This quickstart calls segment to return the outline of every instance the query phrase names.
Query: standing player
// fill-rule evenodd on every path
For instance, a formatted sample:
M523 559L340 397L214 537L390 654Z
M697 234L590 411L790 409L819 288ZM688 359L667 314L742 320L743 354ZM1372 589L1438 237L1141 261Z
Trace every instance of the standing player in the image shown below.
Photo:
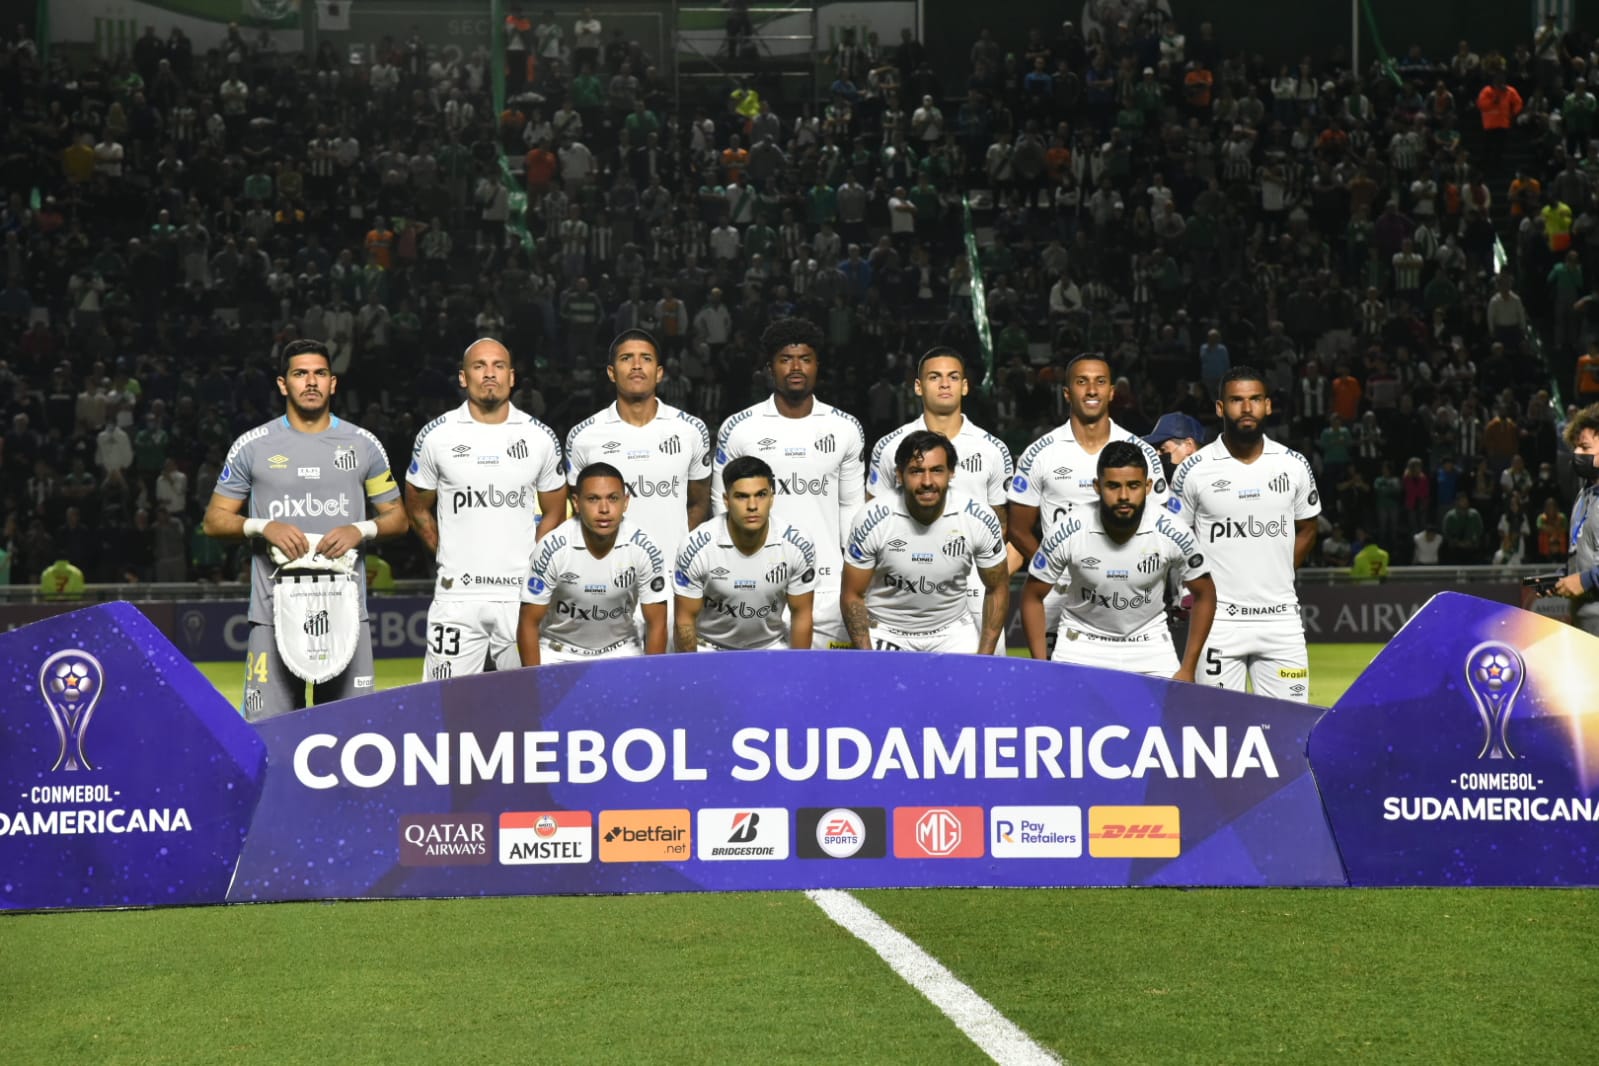
M566 515L566 484L561 475L559 443L552 429L510 403L515 376L507 348L487 337L464 350L458 381L468 397L460 407L432 421L418 433L407 477L405 507L417 535L437 557L438 571L433 602L430 606L423 680L481 673L490 659L498 670L518 667L516 636L520 592L536 539L559 525Z
M894 462L899 443L911 432L926 429L948 438L962 456L955 479L956 490L990 504L1004 529L1008 518L1007 491L1015 471L1007 445L975 425L962 414L963 399L970 391L964 359L956 349L937 345L921 356L914 387L923 404L923 416L889 433L874 446L867 478L867 499L893 494L899 488ZM974 571L968 586L968 602L975 623L980 627L984 591L979 575ZM1002 643L995 652L1003 653Z
M753 455L767 462L774 472L777 486L771 521L785 532L791 527L815 548L817 573L813 619L813 647L851 647L838 606L844 543L850 520L863 501L865 448L863 431L857 418L814 397L822 335L815 325L803 318L783 318L772 323L760 338L775 385L772 397L733 415L722 424L718 437L712 485L713 505L725 506L725 466L738 456Z
M1167 510L1146 506L1152 478L1144 451L1129 441L1112 441L1101 450L1097 462L1097 508L1082 508L1052 530L1031 560L1020 609L1032 657L1193 681L1216 608L1216 588L1191 530ZM1177 573L1195 596L1192 620L1180 665L1165 621L1164 594L1170 573ZM1053 588L1068 585L1052 654L1047 647L1044 599Z
M678 554L675 573L675 644L678 651L775 649L781 647L810 648L815 579L815 548L791 527L780 535L770 523L776 480L768 464L752 456L743 456L730 462L724 470L726 513L693 529ZM783 613L785 605L790 615L786 626Z
M244 711L246 719L259 720L307 707L306 684L285 665L276 633L273 548L292 561L310 556L314 536L316 555L328 560L341 559L367 541L401 535L407 524L384 449L371 433L331 415L331 400L337 385L326 345L303 339L284 346L277 385L287 401L284 416L243 433L231 446L203 520L204 533L220 541L251 541L252 567ZM354 649L348 665L340 674L315 686L314 703L355 696L373 687L373 663L366 609L364 567L356 565L358 631L332 634L334 640ZM364 501L371 501L375 519L367 519Z
M1131 441L1144 450L1149 470L1160 469L1159 454L1109 417L1109 408L1115 392L1110 366L1104 357L1093 353L1076 356L1067 364L1064 392L1069 411L1068 421L1032 443L1021 457L1010 487L1009 539L1024 559L1032 560L1044 538L1077 509L1096 505L1098 497L1093 487L1098 453L1111 441ZM1045 599L1048 640L1054 642L1062 600L1059 592ZM1153 480L1149 495L1151 504L1172 510L1165 477Z
M1173 490L1182 501L1216 581L1219 599L1217 617L1204 650L1202 682L1243 692L1247 673L1255 694L1308 702L1309 681L1308 656L1293 576L1315 544L1319 497L1310 467L1302 455L1266 437L1262 425L1273 409L1262 375L1251 367L1230 368L1221 380L1217 411L1224 426L1220 437L1185 460L1174 477Z
M841 595L841 609L854 647L862 649L903 650L992 654L1001 638L1008 609L1009 587L1004 536L993 510L982 502L949 489L959 454L946 437L919 429L905 436L896 450L895 465L900 490L892 497L874 501L858 514L851 528ZM966 580L975 564L985 589L980 633L966 607Z
M594 463L581 470L575 483L575 514L538 542L522 595L517 640L523 666L665 653L667 639L665 557L643 529L624 519L629 502L621 472L607 463ZM641 610L646 628L642 644L634 620L635 610Z

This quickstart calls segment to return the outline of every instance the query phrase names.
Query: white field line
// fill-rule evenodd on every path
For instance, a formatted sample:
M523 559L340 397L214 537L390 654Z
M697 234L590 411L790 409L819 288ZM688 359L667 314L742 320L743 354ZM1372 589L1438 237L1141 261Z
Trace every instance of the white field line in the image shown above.
M813 890L805 892L831 919L872 948L904 981L931 1002L988 1056L1002 1066L1065 1066L1059 1057L1036 1042L923 949L850 894L841 890Z

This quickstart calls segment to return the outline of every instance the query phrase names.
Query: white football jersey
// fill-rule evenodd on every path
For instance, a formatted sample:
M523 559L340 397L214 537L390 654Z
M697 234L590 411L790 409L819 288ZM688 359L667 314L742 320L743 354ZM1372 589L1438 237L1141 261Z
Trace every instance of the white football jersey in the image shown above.
M969 573L974 565L986 569L1004 561L1006 556L1003 534L997 517L987 504L950 489L941 515L926 527L910 516L901 492L872 501L856 517L850 532L845 564L856 568L876 570L865 600L873 625L923 634L949 626L969 616L966 591Z
M1294 564L1295 521L1317 517L1321 510L1312 470L1303 455L1267 438L1262 455L1250 464L1234 459L1221 439L1206 445L1183 462L1173 477L1173 491L1184 502L1191 526L1212 569L1218 596L1217 622L1285 619L1300 626Z
M712 501L717 514L724 511L722 474L728 462L745 454L759 457L773 469L777 484L770 524L782 531L791 525L816 548L817 588L824 593L837 591L840 585L843 548L850 520L864 500L865 443L862 427L853 415L816 399L811 414L799 419L782 416L771 397L728 418L720 428L713 470Z
M1014 466L1009 449L1002 441L976 426L970 419L963 416L961 428L952 441L958 457L952 486L962 493L998 507L1007 503L1007 492L1014 474ZM898 490L899 482L895 466L895 454L901 442L909 433L928 428L924 420L919 418L894 430L879 441L873 448L866 490L871 497L886 496Z
M1098 452L1088 453L1075 440L1072 424L1068 421L1032 443L1018 461L1008 496L1010 502L1040 509L1041 534L1045 537L1062 521L1079 509L1096 507L1100 499L1092 486L1097 474ZM1109 441L1133 441L1143 450L1150 471L1151 487L1147 507L1154 510L1165 509L1172 513L1180 512L1181 506L1169 507L1170 496L1158 452L1136 435L1111 422Z
M654 542L666 552L675 552L688 533L688 484L711 477L712 454L708 429L701 419L659 400L654 421L640 428L622 420L615 402L574 427L566 439L566 465L568 482L574 487L577 475L590 462L607 462L621 471L630 497L627 518L644 528Z
M1073 630L1105 638L1134 639L1166 634L1164 594L1168 574L1175 571L1185 583L1210 572L1191 530L1163 508L1146 507L1139 528L1126 542L1118 543L1105 532L1098 508L1084 508L1050 531L1029 564L1028 576L1062 590L1061 633L1056 646L1058 652Z
M537 493L561 489L560 448L556 435L546 424L513 407L504 423L490 424L476 421L466 403L429 423L417 436L406 480L419 489L437 492L435 512L439 533L435 595L438 599L490 599L515 603L527 572L528 557L533 553L539 511Z
M699 637L717 647L727 649L763 648L788 642L787 598L813 592L816 584L815 547L790 526L785 534L769 523L765 542L753 555L746 555L735 544L724 516L715 516L693 530L683 544L676 561L674 581L676 596L704 601L698 619Z
M587 549L579 519L573 516L539 541L521 597L523 604L550 605L540 630L540 638L595 651L638 637L633 614L639 604L664 603L669 597L663 554L644 530L625 517L619 526L615 544L604 558L597 558Z

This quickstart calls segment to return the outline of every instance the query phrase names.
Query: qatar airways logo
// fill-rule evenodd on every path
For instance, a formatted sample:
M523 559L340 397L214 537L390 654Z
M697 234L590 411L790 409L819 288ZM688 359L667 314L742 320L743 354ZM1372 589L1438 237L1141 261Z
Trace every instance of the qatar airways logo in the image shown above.
M299 497L287 497L270 501L268 505L268 519L279 520L286 518L349 517L351 513L351 501L348 495L342 492L335 498L318 498L308 493Z

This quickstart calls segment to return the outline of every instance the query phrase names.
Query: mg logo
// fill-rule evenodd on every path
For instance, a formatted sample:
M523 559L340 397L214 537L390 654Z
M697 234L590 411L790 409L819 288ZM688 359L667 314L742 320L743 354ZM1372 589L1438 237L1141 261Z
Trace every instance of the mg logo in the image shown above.
M950 806L946 807L901 807L894 810L894 853L896 858L919 859L958 859L983 858L985 851L985 817L983 808L972 806Z
M931 855L944 856L953 853L959 846L962 840L962 829L960 821L952 812L941 809L927 811L916 823L916 837L921 847Z

